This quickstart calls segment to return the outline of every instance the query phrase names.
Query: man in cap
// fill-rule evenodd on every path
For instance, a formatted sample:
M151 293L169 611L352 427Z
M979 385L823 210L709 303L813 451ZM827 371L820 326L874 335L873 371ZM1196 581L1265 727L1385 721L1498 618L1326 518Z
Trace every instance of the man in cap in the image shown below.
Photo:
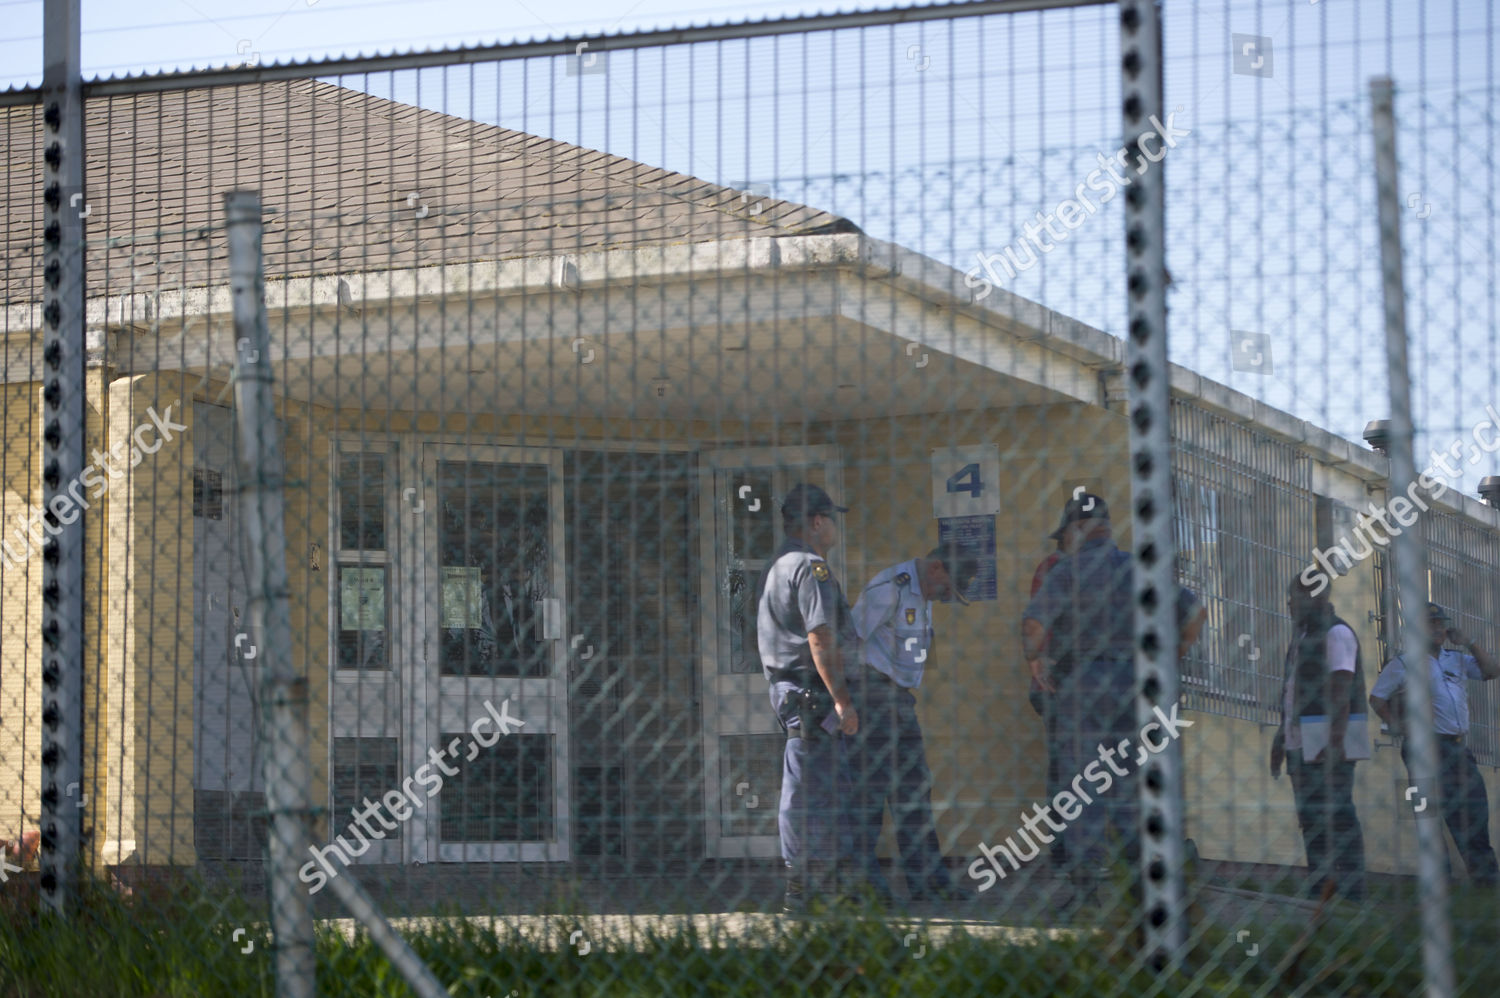
M874 855L886 807L890 806L898 849L909 895L913 901L957 897L941 852L931 808L931 773L927 764L914 691L921 685L933 641L932 602L968 602L962 595L979 568L975 557L959 554L950 545L887 568L870 580L852 611L862 645L862 663L846 676L861 718L861 728L851 743L850 762L854 780L854 850L881 902L891 903L891 891Z
M1436 603L1427 603L1428 629L1425 658L1429 671L1433 726L1437 744L1437 780L1421 779L1422 774L1414 773L1404 738L1399 749L1411 781L1425 797L1437 797L1446 824L1475 885L1495 886L1500 875L1489 835L1489 806L1486 788L1471 750L1464 744L1470 726L1466 680L1490 681L1500 675L1500 662L1451 625L1448 613ZM1407 666L1400 655L1387 664L1372 689L1368 703L1396 735L1404 733L1404 712L1394 708L1401 701L1407 682ZM1447 643L1467 649L1467 653L1443 646Z
M1114 544L1107 503L1098 495L1079 493L1065 504L1060 530L1074 553L1057 562L1023 613L1023 651L1032 675L1045 692L1055 694L1057 744L1063 774L1077 774L1108 756L1117 779L1069 825L1068 863L1078 900L1093 899L1111 857L1133 863L1139 855L1137 772L1114 762L1114 752L1139 741L1135 701L1133 559ZM1195 642L1206 614L1194 593L1179 586L1175 601L1179 633L1179 660ZM1112 822L1122 844L1112 857L1106 843L1107 827Z
M859 719L845 677L845 663L857 661L859 640L846 599L825 558L839 537L836 514L845 512L817 485L802 482L790 491L782 506L785 540L767 571L758 611L757 636L772 705L787 737L778 820L782 856L788 868L785 910L803 912L812 896L834 889L837 861L852 848L849 808L852 793L845 737L858 733Z

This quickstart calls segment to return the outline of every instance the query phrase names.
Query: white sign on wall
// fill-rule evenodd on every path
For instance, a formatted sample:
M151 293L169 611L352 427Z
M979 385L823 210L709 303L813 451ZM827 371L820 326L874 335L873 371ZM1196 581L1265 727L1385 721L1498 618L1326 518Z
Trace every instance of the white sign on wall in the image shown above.
M932 487L934 518L943 518L998 514L1000 510L1000 464L998 444L978 444L934 449L932 453Z

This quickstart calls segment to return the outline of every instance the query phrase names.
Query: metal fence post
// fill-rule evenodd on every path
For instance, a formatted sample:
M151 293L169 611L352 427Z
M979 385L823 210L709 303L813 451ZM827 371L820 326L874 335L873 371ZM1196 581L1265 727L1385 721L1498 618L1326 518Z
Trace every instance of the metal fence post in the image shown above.
M241 513L246 539L250 626L264 666L261 705L264 779L271 822L268 863L279 993L294 998L310 998L315 992L316 958L311 898L296 872L310 854L309 690L306 678L294 667L291 651L290 591L285 558L284 460L275 422L261 251L261 203L258 191L236 191L225 194L236 349L235 397ZM392 928L348 871L341 871L331 879L332 889L421 998L444 998L448 993L405 941Z
M272 927L275 935L278 994L307 998L315 993L316 958L310 895L297 878L297 867L309 851L310 786L307 679L293 666L290 639L289 587L285 557L284 460L274 418L269 336L265 312L261 251L261 206L259 192L237 191L225 194L236 351L234 397L237 421L239 505L245 532L251 639L259 649L263 672L260 715L264 726L261 762L270 820L268 872Z
M1133 179L1125 199L1128 309L1127 365L1134 577L1137 713L1143 727L1160 711L1172 711L1179 701L1178 636L1171 469L1170 396L1167 353L1164 183L1161 163L1153 164ZM1185 941L1182 876L1183 844L1181 745L1171 738L1166 748L1146 761L1140 778L1142 896L1146 957L1158 971L1179 961ZM1123 138L1128 154L1139 161L1145 148L1141 140L1154 133L1163 114L1161 16L1153 0L1128 0L1119 4L1121 23Z
M84 141L80 51L80 0L47 0L44 11L44 195L43 498L41 514L48 537L43 546L42 589L43 688L42 693L41 889L44 907L62 915L70 905L81 862L82 821L83 577L84 522L67 490L81 479L85 453L84 233L83 229Z
M1399 218L1398 170L1392 80L1379 76L1370 82L1389 391L1390 447L1390 495L1405 493L1417 482L1414 462L1402 254ZM1402 531L1392 541L1401 612L1393 615L1397 641L1407 662L1419 656L1420 665L1407 667L1408 713L1407 736L1411 765L1420 773L1435 773L1437 748L1432 720L1430 678L1426 665L1425 552L1417 531ZM1418 867L1424 972L1428 995L1437 998L1452 996L1454 987L1446 876L1441 864L1446 849L1440 828L1432 821L1417 822Z

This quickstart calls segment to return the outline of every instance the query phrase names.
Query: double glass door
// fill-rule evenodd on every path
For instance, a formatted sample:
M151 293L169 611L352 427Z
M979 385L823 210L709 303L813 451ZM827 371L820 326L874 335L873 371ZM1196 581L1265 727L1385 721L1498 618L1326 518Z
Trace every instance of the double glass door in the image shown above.
M396 791L413 805L404 821L395 809L386 816L400 827L364 859L388 862L558 860L569 858L568 749L564 669L563 533L560 454L538 449L421 443L403 453L362 447L356 462L363 474L347 475L349 454L340 453L336 569L338 574L331 772L335 836L354 805ZM343 519L351 515L392 526L346 528Z

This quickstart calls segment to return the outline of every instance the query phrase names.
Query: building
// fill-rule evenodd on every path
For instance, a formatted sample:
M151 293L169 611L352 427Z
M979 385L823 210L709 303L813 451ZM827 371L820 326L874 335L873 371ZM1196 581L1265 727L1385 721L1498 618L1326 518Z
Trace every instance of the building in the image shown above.
M973 607L936 609L942 644L921 697L945 850L961 857L1008 833L1042 787L1040 726L1027 706L1018 617L1062 502L1080 485L1127 504L1124 342L1000 290L979 300L959 270L863 234L853 221L612 156L307 80L94 98L88 123L89 448L101 487L83 481L88 498L86 773L96 862L174 867L254 857L265 786L255 764L257 649L247 629L229 391L238 346L230 310L221 194L258 188L268 209L264 247L286 490L294 658L310 677L316 792L332 811L327 837L501 705L525 725L460 765L435 800L362 853L360 862L554 862L601 874L659 871L671 864L774 855L780 745L754 649L755 583L781 536L773 501L798 480L818 481L851 506L834 562L852 597L872 574L935 543L939 513L994 532L994 564ZM1179 368L1173 374L1181 575L1208 603L1209 625L1185 672L1188 829L1204 857L1247 863L1301 862L1289 788L1264 771L1286 640L1283 587L1376 496L1387 472L1381 456ZM0 830L25 829L39 814L40 612L38 411L41 404L40 107L5 107L6 204L3 561L0 578ZM1435 551L1431 594L1495 644L1497 511L1451 493L1426 521ZM1384 744L1361 773L1360 800L1373 869L1411 870L1415 833L1399 812L1397 754ZM1375 558L1336 583L1336 601L1361 631L1369 682L1380 664ZM1495 701L1485 692L1475 744L1491 780L1498 762Z

